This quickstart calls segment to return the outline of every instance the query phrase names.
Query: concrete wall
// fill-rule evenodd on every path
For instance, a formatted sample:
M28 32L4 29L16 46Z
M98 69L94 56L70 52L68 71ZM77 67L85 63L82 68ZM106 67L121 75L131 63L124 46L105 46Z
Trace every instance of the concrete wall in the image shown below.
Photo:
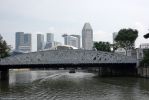
M139 76L149 78L149 66L147 67L139 67L138 70L138 74Z

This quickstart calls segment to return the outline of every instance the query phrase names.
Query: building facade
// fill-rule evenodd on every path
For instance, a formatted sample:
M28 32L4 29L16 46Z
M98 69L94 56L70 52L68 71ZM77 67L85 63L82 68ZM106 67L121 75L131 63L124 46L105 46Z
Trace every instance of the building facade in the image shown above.
M79 39L75 36L65 34L63 35L64 39L64 45L74 46L74 47L78 48L79 47L78 43L79 45L78 41L79 43Z
M54 46L54 34L52 33L47 33L47 39L45 47L45 49L49 49Z
M37 51L45 50L44 49L44 35L42 34L37 34Z
M52 33L47 33L47 42L54 42L54 34Z
M89 23L85 23L83 28L82 31L82 48L86 50L92 50L93 48L93 29L92 29L90 24Z
M15 45L15 51L20 52L25 52L23 53L27 52L31 52L32 48L32 44L31 40L32 42L31 38L31 34L29 33L20 32L16 32Z
M140 46L141 49L149 49L149 43L142 43Z
M54 46L58 46L62 45L61 42L54 41Z
M73 35L75 34L71 35L72 36L78 38L78 47L77 47L79 50L80 46L80 35Z

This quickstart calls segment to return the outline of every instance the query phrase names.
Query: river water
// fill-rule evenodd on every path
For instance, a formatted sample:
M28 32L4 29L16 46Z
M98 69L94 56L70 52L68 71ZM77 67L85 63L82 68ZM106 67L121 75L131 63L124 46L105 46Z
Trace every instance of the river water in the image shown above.
M42 71L10 71L9 74L9 80L7 81L0 81L0 100L149 100L149 79L138 78L126 77L119 77L101 78L97 77L97 75L93 73L82 72L80 71L73 74L69 73L68 72L63 70L59 71L53 70L44 70L46 71L40 70Z

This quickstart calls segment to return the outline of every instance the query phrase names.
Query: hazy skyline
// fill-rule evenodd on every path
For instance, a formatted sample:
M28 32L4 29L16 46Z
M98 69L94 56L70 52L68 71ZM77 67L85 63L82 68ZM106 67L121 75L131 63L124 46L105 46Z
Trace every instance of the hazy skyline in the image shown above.
M93 29L93 40L96 41L107 41L112 42L112 33L118 31L122 28L133 28L138 29L139 33L139 37L136 43L137 47L140 43L149 43L149 40L145 40L143 37L144 34L148 32L149 26L149 1L147 0L41 0L4 0L0 0L0 32L4 39L10 44L14 47L15 41L15 32L17 32L22 31L26 33L32 33L33 46L33 50L36 50L36 42L37 42L35 34L39 32L44 34L50 32L54 33L56 41L63 42L63 39L61 35L64 33L73 34L77 34L81 35L82 29L85 22L89 22L91 25Z

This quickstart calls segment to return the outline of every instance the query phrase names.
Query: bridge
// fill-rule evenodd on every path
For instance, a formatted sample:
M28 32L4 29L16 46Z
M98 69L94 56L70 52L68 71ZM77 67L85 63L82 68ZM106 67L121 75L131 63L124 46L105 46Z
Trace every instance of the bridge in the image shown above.
M80 68L90 68L97 67L99 68L99 72L103 74L101 75L112 73L119 74L129 72L129 74L130 74L134 73L134 69L136 69L136 67L137 59L135 58L122 55L108 52L97 51L87 50L48 50L49 51L30 52L32 53L21 54L14 56L6 57L8 58L1 59L0 64L0 70L3 71L8 69L23 68L73 68L71 67L75 68L79 67ZM120 70L122 71L119 71Z

